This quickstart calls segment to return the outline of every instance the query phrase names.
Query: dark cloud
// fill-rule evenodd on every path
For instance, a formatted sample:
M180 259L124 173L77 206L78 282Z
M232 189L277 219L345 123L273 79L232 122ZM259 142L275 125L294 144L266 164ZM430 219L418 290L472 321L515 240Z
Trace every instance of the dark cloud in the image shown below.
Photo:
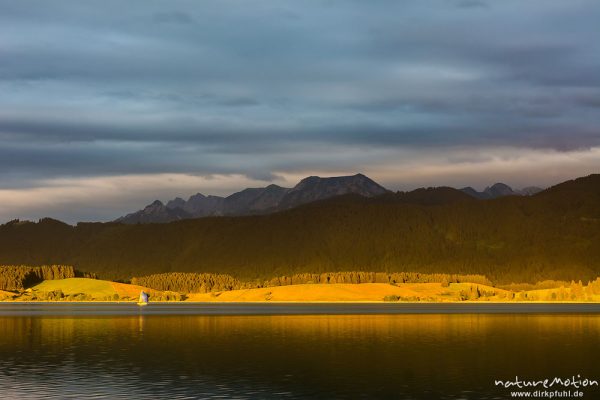
M460 8L486 8L490 5L486 2L481 0L462 0L458 1L457 6Z
M153 17L154 21L158 23L175 24L192 24L196 22L193 17L186 13L178 11L173 11L171 12L160 12L156 13Z
M476 152L481 148L568 152L599 147L600 61L600 5L592 0L546 0L489 2L478 0L390 1L318 1L300 4L294 1L132 1L40 1L0 2L0 187L35 187L56 178L168 173L209 174L238 174L261 180L280 180L280 173L376 169L383 151L392 160L395 154L446 154L449 165L466 159L464 154L449 154L458 146ZM489 163L490 155L471 159Z
M245 106L255 106L260 104L261 103L257 100L252 98L242 97L238 97L240 98L234 98L225 100L220 103L220 104L228 106L232 106L236 107L240 106L244 107Z

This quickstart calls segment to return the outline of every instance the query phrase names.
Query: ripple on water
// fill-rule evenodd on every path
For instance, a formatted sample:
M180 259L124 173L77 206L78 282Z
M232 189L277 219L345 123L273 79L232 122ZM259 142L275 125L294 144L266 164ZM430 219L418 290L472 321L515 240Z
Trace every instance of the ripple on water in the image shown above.
M320 316L152 316L78 317L0 317L0 386L3 399L122 399L141 398L197 399L314 398L485 399L502 398L507 394L492 387L493 378L508 378L516 375L537 378L580 374L600 379L600 370L593 355L600 354L600 318L593 315L556 316L466 315L392 315Z

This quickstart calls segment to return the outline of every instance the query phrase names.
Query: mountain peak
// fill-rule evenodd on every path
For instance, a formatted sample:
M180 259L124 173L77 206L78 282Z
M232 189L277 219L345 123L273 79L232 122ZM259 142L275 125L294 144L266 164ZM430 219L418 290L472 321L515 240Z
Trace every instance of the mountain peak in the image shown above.
M168 222L183 219L190 218L190 215L180 208L175 208L171 209L166 206L159 200L155 200L151 204L147 205L144 209L127 215L116 220L118 222L133 224L139 223Z
M484 191L480 192L471 187L466 187L459 190L477 199L493 199L506 196L530 196L540 192L544 189L534 186L530 186L519 190L515 190L505 183L499 182L485 188Z
M490 187L487 187L484 191L484 193L488 193L490 198L495 198L505 196L514 195L516 194L511 187L503 183L498 182L500 183L496 183Z
M145 207L144 210L149 210L159 208L164 206L164 204L159 200L155 200L150 204Z
M499 182L485 188L482 192L478 192L478 191L471 187L466 187L459 190L477 199L493 199L506 196L513 195L518 195L511 187L503 183Z
M388 190L379 185L371 179L361 173L358 173L354 175L331 177L310 176L303 179L293 188L295 189L304 186L308 184L312 184L323 183L329 185L344 184L355 183L359 183L366 184L379 187L381 194L389 191Z
M185 200L180 197L176 197L176 198L167 202L166 207L171 209L178 208L182 208L185 206L186 202Z
M282 199L281 206L282 209L291 208L303 204L336 196L348 194L357 194L366 197L372 197L381 195L390 192L369 178L362 174L356 174L349 176L327 177L310 176L302 180Z
M512 190L512 188L508 185L504 183L500 182L498 182L489 187L486 189L504 190Z
M195 194L189 197L188 200L189 201L193 199L203 199L207 197L203 195L204 194L198 192L198 193Z
M308 184L313 184L321 180L321 179L325 179L318 176L309 176L300 180L300 181L294 188L294 189L302 186Z

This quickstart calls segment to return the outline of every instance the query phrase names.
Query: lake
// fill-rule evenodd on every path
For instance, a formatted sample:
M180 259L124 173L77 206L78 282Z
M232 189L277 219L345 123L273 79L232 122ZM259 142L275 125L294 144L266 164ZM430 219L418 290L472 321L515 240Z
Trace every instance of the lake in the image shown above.
M234 398L244 399L265 398L497 399L510 398L511 390L495 386L494 380L565 378L579 375L583 378L600 379L600 316L584 308L577 313L546 314L542 307L533 314L480 313L494 309L459 314L434 307L422 313L410 313L412 305L359 305L348 315L336 305L297 305L288 309L295 315L284 315L285 305L256 305L254 309L234 304L223 309L216 305L151 305L143 309L130 305L92 304L59 305L39 304L0 304L0 397L4 399L52 398L165 399ZM598 386L581 389L586 398L600 398Z

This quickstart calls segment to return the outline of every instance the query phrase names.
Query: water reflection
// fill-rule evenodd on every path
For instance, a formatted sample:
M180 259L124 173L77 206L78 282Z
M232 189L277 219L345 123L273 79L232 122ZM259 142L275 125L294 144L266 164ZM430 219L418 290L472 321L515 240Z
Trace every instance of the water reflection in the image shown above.
M220 396L243 398L490 398L507 393L493 388L493 379L507 379L516 375L537 378L582 374L594 378L600 378L597 356L600 352L600 318L592 315L563 316L523 315L518 316L502 315L275 316L140 316L129 317L0 317L0 385L6 398L73 397L130 398L134 395L161 398L212 398Z

